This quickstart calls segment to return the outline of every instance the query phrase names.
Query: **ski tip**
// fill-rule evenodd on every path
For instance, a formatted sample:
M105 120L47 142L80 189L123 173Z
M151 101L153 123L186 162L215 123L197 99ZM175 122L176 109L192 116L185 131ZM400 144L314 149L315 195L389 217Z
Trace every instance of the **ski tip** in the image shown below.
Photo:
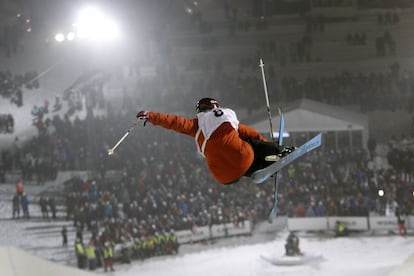
M267 219L269 224L273 223L275 219L276 220L277 218L277 214L275 210L275 208L274 206L269 214Z
M316 137L318 140L318 145L319 147L322 143L322 133L319 133Z
M264 182L265 181L261 178L254 178L252 175L252 182L255 184L260 184Z
M263 168L262 170L259 170L253 173L251 177L253 183L256 184L260 184L264 182L268 177L264 177L264 176L260 174L263 172Z

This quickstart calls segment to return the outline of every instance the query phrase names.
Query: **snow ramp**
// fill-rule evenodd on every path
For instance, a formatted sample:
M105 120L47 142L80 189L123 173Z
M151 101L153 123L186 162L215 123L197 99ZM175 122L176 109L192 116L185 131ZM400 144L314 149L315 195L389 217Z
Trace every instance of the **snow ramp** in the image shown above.
M30 254L20 249L13 247L9 247L0 247L0 275L5 276L74 276L72 275L81 276L89 276L98 275L75 268L55 263Z
M389 276L410 276L414 275L414 253L413 253L399 266L392 271Z

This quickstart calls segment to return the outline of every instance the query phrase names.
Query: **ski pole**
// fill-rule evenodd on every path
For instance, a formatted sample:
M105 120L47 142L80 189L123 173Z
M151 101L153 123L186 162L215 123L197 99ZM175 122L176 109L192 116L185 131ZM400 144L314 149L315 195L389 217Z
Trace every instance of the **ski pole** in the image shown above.
M270 129L270 135L272 140L274 140L274 134L273 130L271 113L270 106L269 98L267 89L267 85L265 75L264 68L264 64L262 59L260 59L260 63L259 67L261 68L262 77L264 89L266 101L266 105L269 119Z
M113 148L109 149L108 150L108 155L113 155L115 150L124 140L134 129L137 125L139 121L138 118L134 123L134 124L130 126L126 132L121 138L115 145Z
M265 75L264 68L264 64L262 59L260 59L260 65L262 76L265 95L266 101L266 105L267 109L270 128L271 139L275 142L272 122L272 118L271 114L269 97L267 89L267 85ZM274 205L271 212L268 217L270 223L272 220L272 214L275 218L277 216L278 198L278 175L276 172L275 176L274 187ZM283 127L282 124L283 117L281 116L281 126L280 127ZM279 136L279 142L282 142L281 138ZM280 128L280 133L284 131ZM281 115L281 111L279 109L280 115ZM284 126L284 121L283 124Z

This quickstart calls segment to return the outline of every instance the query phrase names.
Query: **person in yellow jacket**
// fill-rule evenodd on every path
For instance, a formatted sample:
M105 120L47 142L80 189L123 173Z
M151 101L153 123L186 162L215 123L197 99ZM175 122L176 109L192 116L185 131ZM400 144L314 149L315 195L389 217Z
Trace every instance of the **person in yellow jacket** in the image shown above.
M341 221L336 221L335 224L335 235L336 237L340 237L347 236L348 234L348 230L345 223Z
M163 236L156 232L153 237L154 247L154 253L157 257L158 256L163 254L163 249L162 247L164 243L163 240Z
M179 245L177 238L177 237L172 229L167 235L166 238L166 252L170 254L174 253L178 253L178 249Z
M112 246L110 242L105 242L103 250L104 268L104 270L106 273L109 267L111 271L114 271L113 264L113 250Z
M95 248L93 240L91 240L91 241L87 247L85 249L86 256L88 261L89 269L90 270L95 270L96 268L97 259L96 258Z
M82 242L78 239L76 239L75 244L75 250L77 258L77 262L78 268L83 269L85 268L86 264L86 258L84 246Z
M147 258L153 256L155 246L154 241L151 237L145 237L145 238L143 242L144 258Z
M143 258L143 242L140 238L136 238L132 247L133 252L133 256L136 258L141 259Z

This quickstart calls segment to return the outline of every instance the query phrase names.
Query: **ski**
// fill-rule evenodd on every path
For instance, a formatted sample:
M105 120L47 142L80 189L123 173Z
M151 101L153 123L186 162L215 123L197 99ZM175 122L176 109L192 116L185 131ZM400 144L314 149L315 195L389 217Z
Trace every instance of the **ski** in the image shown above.
M276 162L263 169L261 169L253 173L253 175L251 176L253 183L258 184L262 183L265 181L284 167L288 165L298 158L302 156L312 150L320 146L322 142L322 134L320 133L314 137L295 150L291 153L283 157L283 158Z

